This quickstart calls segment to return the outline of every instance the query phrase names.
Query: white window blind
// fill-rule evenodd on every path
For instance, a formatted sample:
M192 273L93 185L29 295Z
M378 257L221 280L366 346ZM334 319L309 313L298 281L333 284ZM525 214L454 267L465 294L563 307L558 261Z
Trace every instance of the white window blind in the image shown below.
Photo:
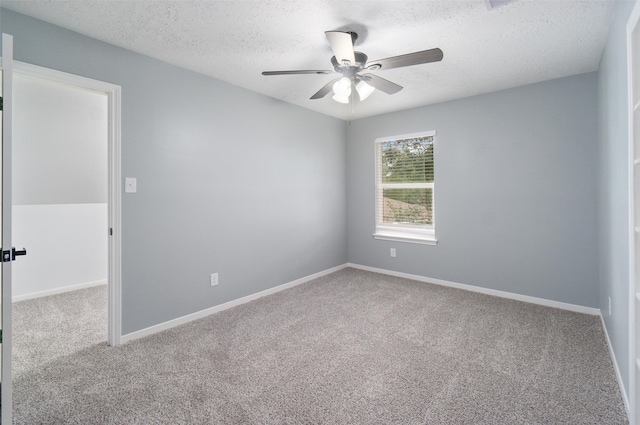
M423 243L435 243L434 184L434 144L435 132L424 133L377 139L375 144L376 150L376 226L374 238Z

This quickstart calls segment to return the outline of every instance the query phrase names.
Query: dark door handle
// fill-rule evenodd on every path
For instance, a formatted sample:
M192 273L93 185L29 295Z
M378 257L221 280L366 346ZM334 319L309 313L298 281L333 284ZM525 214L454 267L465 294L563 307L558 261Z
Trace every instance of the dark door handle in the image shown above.
M21 250L16 250L15 247L12 247L12 260L15 260L16 256L23 256L27 254L26 248L24 248Z
M2 262L8 262L16 260L16 256L23 256L27 254L27 252L25 248L21 250L17 250L13 246L11 250L2 250L2 259L1 257Z

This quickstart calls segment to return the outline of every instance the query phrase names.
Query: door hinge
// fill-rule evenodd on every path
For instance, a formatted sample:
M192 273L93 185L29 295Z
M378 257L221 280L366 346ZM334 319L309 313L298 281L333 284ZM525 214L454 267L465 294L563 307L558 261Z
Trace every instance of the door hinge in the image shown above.
M109 235L112 236L113 234L113 230L111 227L109 230Z

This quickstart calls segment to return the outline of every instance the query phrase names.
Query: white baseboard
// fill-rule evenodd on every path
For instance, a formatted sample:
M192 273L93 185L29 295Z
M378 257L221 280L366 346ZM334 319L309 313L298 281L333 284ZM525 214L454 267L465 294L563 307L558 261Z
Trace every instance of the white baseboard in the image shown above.
M236 306L250 302L255 300L293 287L312 280L338 271L348 266L344 264L293 281L253 294L187 315L174 319L137 331L121 336L121 344L132 340L141 338L184 324Z
M121 336L121 343L145 337L207 316L281 291L348 267L415 280L423 282L436 284L510 299L592 315L600 315L600 309L587 307L513 293L485 288L416 275L382 269L351 263L346 263L290 282L216 306L174 319Z
M13 296L12 298L12 302L16 302L20 301L48 296L57 294L79 290L102 285L107 285L108 281L106 280L93 281L80 284L73 285L42 291L19 295Z
M605 335L607 344L609 351L610 357L612 361L621 395L622 396L629 423L631 423L630 416L630 403L625 389L620 371L610 339L608 333L604 318L600 315L602 325Z
M413 280L466 290L499 297L541 305L581 313L592 315L600 315L599 309L551 300L525 295L464 284L438 279L377 268L352 263L348 263L347 266L357 269L379 273Z

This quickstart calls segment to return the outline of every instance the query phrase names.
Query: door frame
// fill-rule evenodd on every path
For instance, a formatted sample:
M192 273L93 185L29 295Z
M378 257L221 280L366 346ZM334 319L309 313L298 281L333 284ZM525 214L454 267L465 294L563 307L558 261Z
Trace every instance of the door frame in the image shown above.
M121 87L113 84L43 67L17 61L13 61L14 75L30 76L106 95L108 100L108 228L104 230L108 233L108 330L107 341L110 346L116 346L121 344L122 331L121 318L122 291L121 286L121 166Z
M640 301L640 261L636 258L640 253L640 245L636 242L640 236L640 223L635 212L640 206L637 202L636 195L640 190L635 178L640 172L640 154L637 150L636 136L636 111L640 110L640 87L636 87L640 78L640 56L633 51L638 49L638 42L634 40L633 34L640 28L640 2L636 2L627 23L626 30L627 87L628 105L628 173L629 249L629 342L629 364L629 379L628 398L629 420L632 425L640 422L639 408L640 384L638 370L640 366L640 351L637 346L640 340L637 334L640 330L640 312L637 305Z

